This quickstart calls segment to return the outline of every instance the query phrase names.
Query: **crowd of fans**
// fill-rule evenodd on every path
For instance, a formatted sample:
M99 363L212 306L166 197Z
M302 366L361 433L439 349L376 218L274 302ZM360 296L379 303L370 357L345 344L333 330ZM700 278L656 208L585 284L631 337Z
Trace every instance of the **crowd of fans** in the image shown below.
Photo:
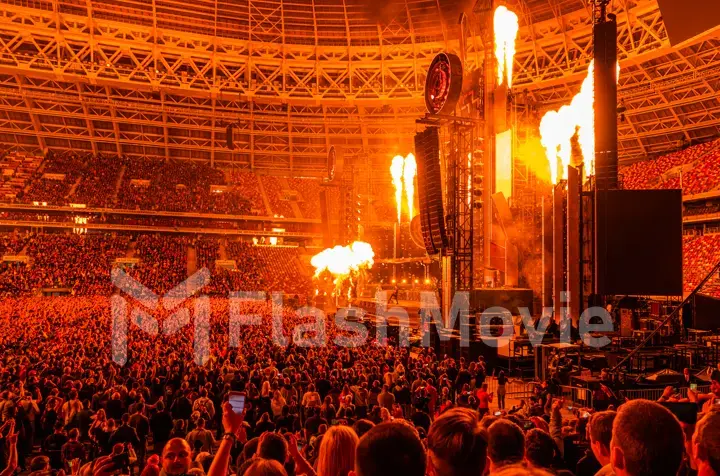
M552 474L652 476L720 474L720 412L713 402L720 397L720 377L715 373L710 393L696 398L705 403L695 421L677 417L670 407L644 400L634 400L607 411L567 411L569 403L553 396L544 383L532 399L494 413L494 395L486 390L490 371L483 361L439 356L431 349L408 349L372 339L357 340L357 335L327 319L322 330L298 329L316 321L282 305L280 329L272 325L273 304L267 301L238 303L232 316L228 300L211 298L208 340L200 340L191 324L170 332L149 333L129 324L123 366L118 363L109 329L114 325L107 300L85 297L45 299L6 299L0 302L0 366L0 456L5 475L18 470L39 476L54 471L85 475L135 474L179 476L274 475L405 476L448 475L543 475ZM231 392L244 392L244 409L236 411L228 401ZM259 316L260 325L245 325L238 315ZM338 345L342 338L353 346Z
M241 190L249 202L254 215L269 215L263 199L262 192L260 191L258 178L253 172L242 170L232 170L230 173L230 181L237 189Z
M302 269L297 248L287 247L255 246L251 243L242 241L230 241L226 248L227 258L236 262L236 269L220 269L216 268L213 272L212 280L206 292L210 294L227 295L234 291L261 291L267 294L278 291L282 291L289 295L300 295L307 297L311 291L311 279Z
M79 155L69 152L57 153L49 152L40 166L31 161L27 167L22 166L15 177L11 177L4 182L2 190L17 195L14 199L0 193L0 200L17 201L21 203L42 202L52 205L63 206L73 203L85 204L89 207L244 215L265 215L266 211L255 175L250 173L232 173L230 181L226 180L224 171L203 164L183 161L136 158L131 159L106 156ZM48 177L44 174L59 174L65 177Z
M107 207L112 208L114 203L116 186L124 161L116 159L117 157L103 155L95 157L89 157L83 170L83 177L70 200L73 203L85 204L89 207Z
M691 195L711 191L720 187L720 140L700 144L651 160L637 162L627 167L621 168L622 183L624 189L683 188L683 195Z
M304 218L313 219L317 219L321 218L319 204L320 182L314 179L288 178L288 183L291 188L297 192L299 196L298 205Z
M283 188L278 178L271 176L264 175L260 177L273 214L276 215L288 218L296 218L289 201L283 194Z
M200 268L204 267L210 270L215 269L215 261L219 258L220 244L217 239L201 238L195 241L194 247L196 251L197 261L197 267Z
M27 203L32 202L44 202L50 205L63 205L67 203L67 198L76 182L82 175L85 158L72 152L55 153L51 151L47 155L42 166L38 168L27 190L17 196L18 201ZM58 178L42 178L46 174L58 175ZM65 176L59 181L60 175Z
M163 295L185 280L188 276L187 258L190 239L185 237L179 237L157 234L155 235L139 235L136 241L136 255L140 260L140 264L129 271L130 275L137 281L141 283L159 295Z
M685 292L691 292L707 275L717 263L719 258L720 242L720 234L706 234L702 235L685 235L683 238L683 260L684 288ZM717 276L712 276L710 280L706 283L700 291L701 293L720 298L720 278Z
M108 235L55 234L45 235L26 235L16 238L24 249L31 263L27 264L19 262L7 262L0 265L0 294L4 296L17 296L27 294L42 288L66 288L78 295L108 295L112 290L109 278L109 271L115 258L124 256L129 242L129 237ZM13 251L18 252L19 245Z
M206 266L212 273L211 281L204 292L226 296L233 291L283 291L288 294L309 295L312 281L300 260L298 248L277 246L256 246L250 241L227 241L227 258L236 262L236 269L223 269L215 266L215 261L220 258L220 244L226 242L225 238L179 236L156 234L142 234L135 236L124 234L39 234L19 233L0 234L0 256L24 253L29 260L28 264L16 261L0 263L0 296L18 296L30 294L42 288L67 288L75 295L95 295L106 296L112 293L111 270L116 259L126 257L138 258L140 262L127 270L132 277L155 293L162 295L186 279L189 275L188 247L195 248L197 270Z
M226 186L226 180L223 172L206 164L171 160L161 161L142 158L128 161L118 195L118 208L168 211L248 215L252 213L251 202L245 197L241 188L231 187L222 191L213 191L211 186Z

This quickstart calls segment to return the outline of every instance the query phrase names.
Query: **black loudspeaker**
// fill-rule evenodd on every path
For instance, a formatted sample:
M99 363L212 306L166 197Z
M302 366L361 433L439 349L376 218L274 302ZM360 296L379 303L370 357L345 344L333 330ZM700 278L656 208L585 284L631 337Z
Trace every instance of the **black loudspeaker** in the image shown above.
M683 305L682 310L682 323L684 328L687 329L694 328L695 323L694 314L694 304L691 300Z
M594 66L594 84L595 104L594 108L595 130L595 157L596 189L601 190L617 189L618 183L617 106L617 25L614 15L608 15L608 19L604 22L595 24L593 30Z
M436 254L442 249L448 246L448 240L445 228L444 213L442 194L440 166L440 154L439 133L437 127L428 127L426 130L415 135L415 150L417 161L418 199L420 212L421 230L425 247L428 254Z
M234 126L235 125L231 124L226 127L226 144L228 149L233 150L234 150L235 146L234 147L233 132L233 128Z
M698 293L693 299L692 311L690 317L692 324L692 328L700 330L706 330L715 331L720 328L720 322L717 317L720 316L720 299L711 296ZM685 311L683 308L683 321L685 321Z
M328 192L326 188L322 188L319 193L319 197L321 217L321 221L323 236L324 247L331 247L332 243L332 239L329 220L329 212L327 194Z

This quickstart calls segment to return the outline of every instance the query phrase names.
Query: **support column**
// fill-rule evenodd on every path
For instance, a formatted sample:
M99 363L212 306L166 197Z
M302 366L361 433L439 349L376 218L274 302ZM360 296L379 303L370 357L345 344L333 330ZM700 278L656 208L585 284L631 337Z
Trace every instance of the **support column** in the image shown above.
M566 285L569 314L572 320L573 326L577 327L582 308L581 295L581 271L582 265L580 251L581 242L580 225L581 200L580 171L572 166L568 166L566 223L567 221L566 264L566 273L567 281Z

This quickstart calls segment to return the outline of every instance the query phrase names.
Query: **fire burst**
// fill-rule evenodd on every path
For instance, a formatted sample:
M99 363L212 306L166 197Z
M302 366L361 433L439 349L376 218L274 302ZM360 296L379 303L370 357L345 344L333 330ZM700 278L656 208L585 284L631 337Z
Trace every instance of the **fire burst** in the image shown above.
M350 279L355 275L362 270L372 268L373 265L374 251L369 243L357 241L348 246L338 246L326 249L311 258L311 263L315 270L315 277L318 277L323 271L327 271L335 278L334 282L337 289L341 289L345 280Z
M594 172L594 150L595 146L594 127L594 64L592 60L588 69L588 73L582 84L580 92L573 99L570 105L563 106L557 111L549 111L543 117L540 124L541 142L545 149L550 168L551 181L556 184L559 180L564 178L564 171L570 163L571 153L571 140L576 132L578 136L578 142L582 151L586 177L590 177ZM617 69L617 77L619 77L620 68L618 64Z
M417 171L417 166L415 157L411 152L404 160L403 179L406 192L409 215L410 220L412 220L414 211L414 181Z
M519 29L518 17L515 13L509 10L504 6L500 6L495 10L494 19L495 51L498 67L498 84L502 85L505 78L507 78L508 88L512 88L512 82L513 64L515 52L515 43Z
M394 187L395 187L395 195L397 207L397 212L398 224L401 220L402 203L403 185L402 179L403 177L404 161L404 157L398 155L393 158L390 170Z

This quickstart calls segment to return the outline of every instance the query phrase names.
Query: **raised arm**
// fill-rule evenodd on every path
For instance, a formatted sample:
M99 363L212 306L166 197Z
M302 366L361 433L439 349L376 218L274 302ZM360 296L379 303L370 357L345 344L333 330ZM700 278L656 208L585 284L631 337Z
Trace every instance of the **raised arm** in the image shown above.
M17 433L14 433L14 427L15 423L14 420L11 420L9 433L6 439L6 444L8 447L8 463L6 468L0 472L0 476L10 476L14 474L17 468L18 464L17 441Z
M222 422L225 433L209 470L206 476L226 476L228 470L232 447L233 447L236 441L245 442L246 438L246 434L243 425L245 413L239 415L234 412L229 402L226 402L222 407L223 413Z

